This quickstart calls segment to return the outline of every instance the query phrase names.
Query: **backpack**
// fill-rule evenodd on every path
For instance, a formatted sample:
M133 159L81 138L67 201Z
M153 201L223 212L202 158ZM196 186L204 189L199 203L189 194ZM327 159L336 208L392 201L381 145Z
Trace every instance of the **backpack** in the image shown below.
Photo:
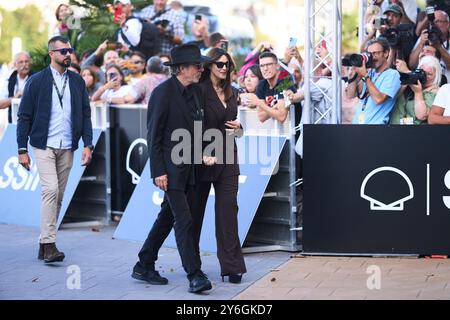
M161 37L156 25L145 20L135 17L128 17L127 21L131 19L137 19L142 23L142 28L139 45L133 47L130 42L123 32L122 28L119 29L119 32L123 40L125 41L132 51L138 51L144 54L147 59L160 53L161 47Z

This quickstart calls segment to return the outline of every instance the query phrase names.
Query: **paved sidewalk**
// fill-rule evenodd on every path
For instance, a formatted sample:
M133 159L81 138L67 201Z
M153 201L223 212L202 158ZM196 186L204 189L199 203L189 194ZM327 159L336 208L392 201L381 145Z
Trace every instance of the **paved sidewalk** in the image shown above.
M237 285L226 282L221 283L219 264L215 254L202 253L203 270L213 283L213 289L204 294L196 295L187 292L188 284L176 249L165 248L161 250L157 267L161 273L169 279L169 284L164 286L155 286L130 278L131 271L136 261L141 244L132 242L112 239L114 227L99 228L99 232L93 232L90 228L80 229L63 229L58 232L57 245L66 255L65 262L45 265L42 261L37 260L38 240L39 233L37 229L0 224L0 299L100 299L148 299L181 300L227 300L231 299L259 279L288 260L290 253L281 252L250 254L244 255L248 271L243 278L243 283ZM70 266L79 267L81 289L68 289L67 282L71 285L75 282Z
M221 281L218 262L215 254L202 252L203 268L213 283L213 290L201 295L187 293L188 284L176 249L162 248L157 266L161 273L169 279L169 286L153 286L131 278L130 274L140 248L141 244L132 242L112 239L114 227L100 228L98 233L89 228L59 230L58 235L58 247L66 253L67 258L62 264L46 264L36 259L38 231L34 229L8 225L0 225L0 299L82 299L115 300L144 299L167 300L221 300L240 299L259 300L346 299L354 300L377 299L450 299L450 259L440 259L341 257L291 257L291 253L281 252L250 254L245 255L248 273L244 275L243 283L236 285ZM71 266L79 267L81 288L72 290L68 288L72 282Z
M385 258L368 258L360 257L356 258L342 257L298 257L291 259L278 269L271 272L239 295L235 299L243 299L272 300L276 299L287 300L315 299L370 300L395 300L450 299L450 259ZM380 278L375 278L378 273ZM372 289L368 289L368 283Z

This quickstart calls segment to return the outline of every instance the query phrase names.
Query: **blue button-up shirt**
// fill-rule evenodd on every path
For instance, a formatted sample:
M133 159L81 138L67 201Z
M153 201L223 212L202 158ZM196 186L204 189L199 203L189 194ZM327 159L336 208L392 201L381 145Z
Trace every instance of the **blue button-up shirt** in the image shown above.
M61 75L58 71L51 67L50 67L53 78L60 92L63 96L62 102L64 106L61 106L57 92L53 84L52 87L52 106L49 124L49 129L48 133L47 146L58 149L71 149L72 145L72 131L71 108L70 80L68 80L63 94L62 90L65 80L68 75L67 70Z

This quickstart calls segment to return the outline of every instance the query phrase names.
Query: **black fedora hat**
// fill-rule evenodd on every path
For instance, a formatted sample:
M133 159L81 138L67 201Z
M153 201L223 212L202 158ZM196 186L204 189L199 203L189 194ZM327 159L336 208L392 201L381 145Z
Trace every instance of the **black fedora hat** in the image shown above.
M198 46L194 44L185 44L178 46L174 47L171 51L171 57L172 61L163 63L166 66L172 66L184 64L195 64L204 63L210 61L211 59L205 56L202 56L200 50Z

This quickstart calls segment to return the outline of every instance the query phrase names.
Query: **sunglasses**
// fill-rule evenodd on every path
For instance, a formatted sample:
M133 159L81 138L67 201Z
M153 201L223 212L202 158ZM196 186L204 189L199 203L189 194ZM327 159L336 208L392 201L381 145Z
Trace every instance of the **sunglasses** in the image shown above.
M63 55L67 55L67 53L71 54L75 51L74 50L73 48L63 48L61 49L56 49L52 50L53 52L57 51L59 52Z
M228 63L230 62L214 62L215 65L220 69L221 69L225 66L228 70L230 64Z

